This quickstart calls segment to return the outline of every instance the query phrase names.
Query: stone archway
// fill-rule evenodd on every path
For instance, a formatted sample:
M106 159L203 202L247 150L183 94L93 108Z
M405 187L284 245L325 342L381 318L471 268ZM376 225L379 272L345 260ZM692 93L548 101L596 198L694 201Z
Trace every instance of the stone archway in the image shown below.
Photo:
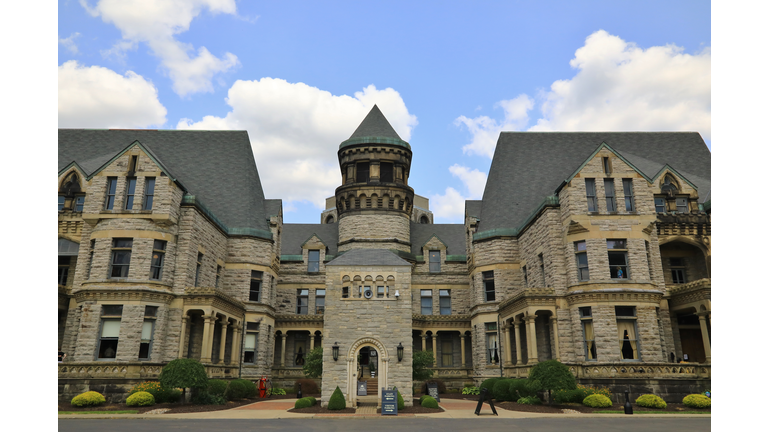
M357 340L351 345L346 357L347 363L347 398L353 407L357 405L357 356L361 349L365 347L373 347L377 352L379 357L377 399L379 406L381 401L381 387L387 387L389 362L389 355L386 348L378 339L370 337L365 337Z

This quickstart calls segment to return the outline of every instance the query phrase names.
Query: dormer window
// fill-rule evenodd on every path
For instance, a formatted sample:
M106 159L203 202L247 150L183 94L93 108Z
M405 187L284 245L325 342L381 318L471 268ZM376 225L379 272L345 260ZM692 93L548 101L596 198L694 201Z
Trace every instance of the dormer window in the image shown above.
M112 210L114 206L116 190L117 181L117 177L108 177L107 182L106 194L105 205L105 210Z
M686 197L677 197L675 200L676 207L676 211L679 213L688 213L689 211L688 202L688 198Z
M433 250L429 252L429 271L432 273L439 273L441 270L441 262L440 260L441 254L439 250Z
M84 207L84 202L85 196L79 196L75 197L74 211L77 212L82 212Z
M319 250L308 250L308 272L319 272L319 265L320 257Z
M125 210L132 210L134 201L136 184L137 179L134 177L130 177L132 178L127 178L126 183L126 189Z
M588 207L588 212L598 212L597 201L595 183L595 178L586 178L585 181L586 191L586 195Z

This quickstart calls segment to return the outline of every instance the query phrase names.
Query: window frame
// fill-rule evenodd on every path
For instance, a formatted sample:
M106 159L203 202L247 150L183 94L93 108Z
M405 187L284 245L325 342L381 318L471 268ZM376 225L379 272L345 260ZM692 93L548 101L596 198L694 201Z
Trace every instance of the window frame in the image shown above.
M594 213L599 211L597 198L596 191L596 182L595 178L585 178L586 195L588 207L588 212Z
M451 289L439 289L439 301L440 315L452 315Z
M63 286L67 285L69 269L71 265L71 256L58 256L58 285Z
M385 183L393 183L395 180L395 170L394 163L390 162L380 162L380 182ZM385 178L385 174L388 170L389 177ZM387 169L383 168L386 166L390 168Z
M590 281L587 247L586 240L574 242L574 248L576 261L577 275L577 280L581 282ZM580 261L583 257L583 262ZM586 277L584 274L586 271Z
M542 280L544 288L545 287L547 287L546 275L545 266L543 255L541 252L538 256L540 270L542 275Z
M156 177L145 177L144 189L144 193L142 207L143 210L153 210L153 205L156 183Z
M683 284L687 283L686 267L682 258L674 257L670 257L670 268L672 279L672 284ZM674 260L680 260L680 262L676 264Z
M96 349L96 361L116 361L119 344L119 338L121 327L122 314L123 310L123 305L113 305L101 305L100 322L98 333L98 341ZM117 321L117 336L104 336L104 332L106 329L106 323L113 323ZM106 349L111 347L115 353L110 357L102 356L106 350ZM110 313L118 310L119 313ZM104 342L108 343L106 347ZM109 310L112 306L114 309Z
M634 192L634 188L633 181L630 177L622 179L622 183L624 195L625 207L625 211L630 212L635 212Z
M156 325L158 306L154 306L146 305L145 307L144 320L142 324L142 330L139 349L138 359L141 361L150 361L151 357L154 340L154 333ZM144 328L148 323L151 324L149 339L145 339ZM142 358L142 350L146 344L146 356ZM153 314L149 312L153 310Z
M245 335L243 339L243 364L256 364L258 348L259 322L247 322ZM249 346L249 339L253 339L253 347ZM252 357L249 362L248 355L250 352Z
M441 367L454 367L454 355L453 350L454 340L451 338L441 338L440 343L441 353ZM448 351L445 347L449 347Z
M66 201L66 197L63 195L58 195L58 211L62 211L64 208L65 203Z
M78 212L83 212L84 206L85 195L78 195L74 197L73 207L73 211Z
M431 289L421 289L420 292L420 309L421 315L433 315L433 293Z
M675 209L676 213L680 213L685 214L689 213L690 210L689 205L689 201L688 197L684 196L677 196L675 199ZM682 206L680 203L682 199Z
M582 330L582 335L584 354L585 361L598 361L598 355L596 345L594 331L594 322L591 307L587 306L588 307L579 307L579 312ZM592 339L587 339L587 326L590 326L592 334ZM590 349L589 342L593 342ZM591 354L592 358L589 358Z
M486 347L487 356L486 360L488 365L497 364L501 359L500 346L499 342L498 331L498 324L495 322L486 322L485 325ZM491 341L495 342L493 346L491 346ZM494 350L496 355L496 359L494 359Z
M641 346L637 323L637 308L634 306L615 306L615 312L617 327L621 333L620 323L629 324L631 323L634 333L634 339L627 339L630 343L635 342L635 347L633 347L633 354L634 358L629 359L624 357L623 350L623 342L624 340L621 334L618 335L620 342L619 357L621 362L638 362L642 361L641 352ZM624 314L619 315L620 308L624 312L631 309L631 315Z
M296 315L308 315L309 309L309 289L297 289L297 300Z
M124 210L133 210L137 181L137 177L126 177L126 190L124 204Z
M105 202L104 209L107 210L113 210L116 198L117 177L107 177L106 190Z
M628 255L628 244L627 239L606 239L606 245L608 256L609 272L611 280L629 280L630 278ZM624 264L611 264L612 257L618 257L620 256L623 258ZM625 248L621 248L611 247L611 242L624 242ZM624 268L623 272L625 275L624 277L618 276L622 267ZM615 247L617 243L613 243ZM613 268L617 268L615 272ZM613 274L617 275L615 278Z
M616 196L614 178L603 178L605 194L606 202L606 211L610 213L614 213L617 211L616 202Z
M112 243L110 263L108 276L108 279L128 279L130 272L130 264L132 256L132 246L133 238L113 238ZM127 263L115 263L118 254L122 254L127 259ZM116 276L114 275L116 267L120 269L120 275ZM118 245L118 242L128 242L128 244Z
M441 250L428 250L429 264L429 273L441 273Z
M482 277L484 296L485 301L488 302L497 301L495 300L496 294L495 289L494 274L493 269L489 271L482 271ZM490 300L489 297L493 297Z
M320 250L316 249L311 249L313 250L308 250L308 254L307 271L310 273L316 273L320 271Z
M249 289L249 301L260 302L261 300L261 287L263 280L263 272L252 270L251 269L251 273Z
M162 281L162 272L164 265L164 256L166 252L167 245L167 241L159 240L153 240L153 247L152 256L150 264L150 275L149 279L153 280Z
M217 264L216 274L215 281L215 288L220 288L220 284L223 267L222 266Z
M658 213L667 213L667 207L666 200L664 197L660 197L656 196L655 198L654 196L654 204L655 212ZM663 211L659 211L659 207L663 207Z
M355 183L366 183L370 181L370 162L357 162L355 165ZM361 175L364 171L365 175L365 178L361 180Z
M202 252L198 252L197 257L194 282L194 287L198 287L200 282L200 277L202 265L203 258L204 254Z
M315 314L320 315L324 315L325 307L325 303L326 289L315 289Z

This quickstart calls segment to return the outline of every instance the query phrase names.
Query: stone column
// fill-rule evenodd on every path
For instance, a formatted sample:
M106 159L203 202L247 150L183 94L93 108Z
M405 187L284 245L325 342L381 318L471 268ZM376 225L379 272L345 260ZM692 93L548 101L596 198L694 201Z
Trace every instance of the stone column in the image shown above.
M230 362L232 364L239 364L240 360L240 349L242 342L240 338L241 333L241 329L239 323L235 322L232 328L233 332L231 353Z
M433 367L437 367L437 353L436 346L437 336L437 332L433 332L432 339L433 362Z
M287 332L286 332L282 334L281 354L280 361L280 366L281 368L285 368L285 356L286 348L287 336Z
M210 363L212 354L212 341L213 335L212 326L216 318L215 315L205 315L201 318L203 318L204 325L202 345L201 359L201 363Z
M463 332L460 334L461 346L461 360L462 368L466 368L466 361L465 346L465 342L466 336Z
M521 359L522 353L521 347L520 330L520 321L519 323L516 318L513 323L514 327L516 347L516 358L515 365L522 365L522 357Z
M225 317L224 317L221 323L221 335L219 355L219 359L218 364L224 364L225 351L226 341L226 337L228 322Z
M504 357L503 362L504 366L508 367L512 365L511 360L511 335L512 327L508 326L505 321L505 325L501 326L504 333L505 340L504 353Z
M537 344L536 335L536 329L535 320L538 315L532 314L526 317L527 325L528 345L529 349L528 356L528 364L534 364L538 362Z
M184 358L186 343L186 331L189 320L189 315L183 315L182 318L181 330L180 335L178 355L178 358Z
M707 312L699 312L697 314L699 318L699 322L702 336L705 353L707 363L711 363L711 349L708 329L707 328L706 317L707 319Z
M314 348L315 342L315 334L312 332L310 332L310 350L311 352Z
M426 331L422 331L421 333L422 343L422 351L426 351Z
M553 311L553 314L549 319L552 326L554 337L553 344L554 342L554 352L556 360L560 361L559 340L558 329L557 318Z

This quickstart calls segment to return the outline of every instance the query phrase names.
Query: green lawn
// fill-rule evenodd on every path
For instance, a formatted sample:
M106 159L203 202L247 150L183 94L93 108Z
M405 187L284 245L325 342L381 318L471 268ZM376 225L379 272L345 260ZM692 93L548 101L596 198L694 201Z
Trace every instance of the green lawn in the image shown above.
M119 410L115 411L58 411L58 415L75 414L137 414L139 410Z
M634 411L634 414L711 414L711 411ZM594 411L593 413L601 414L602 413L619 414L623 414L625 411L613 410L604 410L602 411Z

